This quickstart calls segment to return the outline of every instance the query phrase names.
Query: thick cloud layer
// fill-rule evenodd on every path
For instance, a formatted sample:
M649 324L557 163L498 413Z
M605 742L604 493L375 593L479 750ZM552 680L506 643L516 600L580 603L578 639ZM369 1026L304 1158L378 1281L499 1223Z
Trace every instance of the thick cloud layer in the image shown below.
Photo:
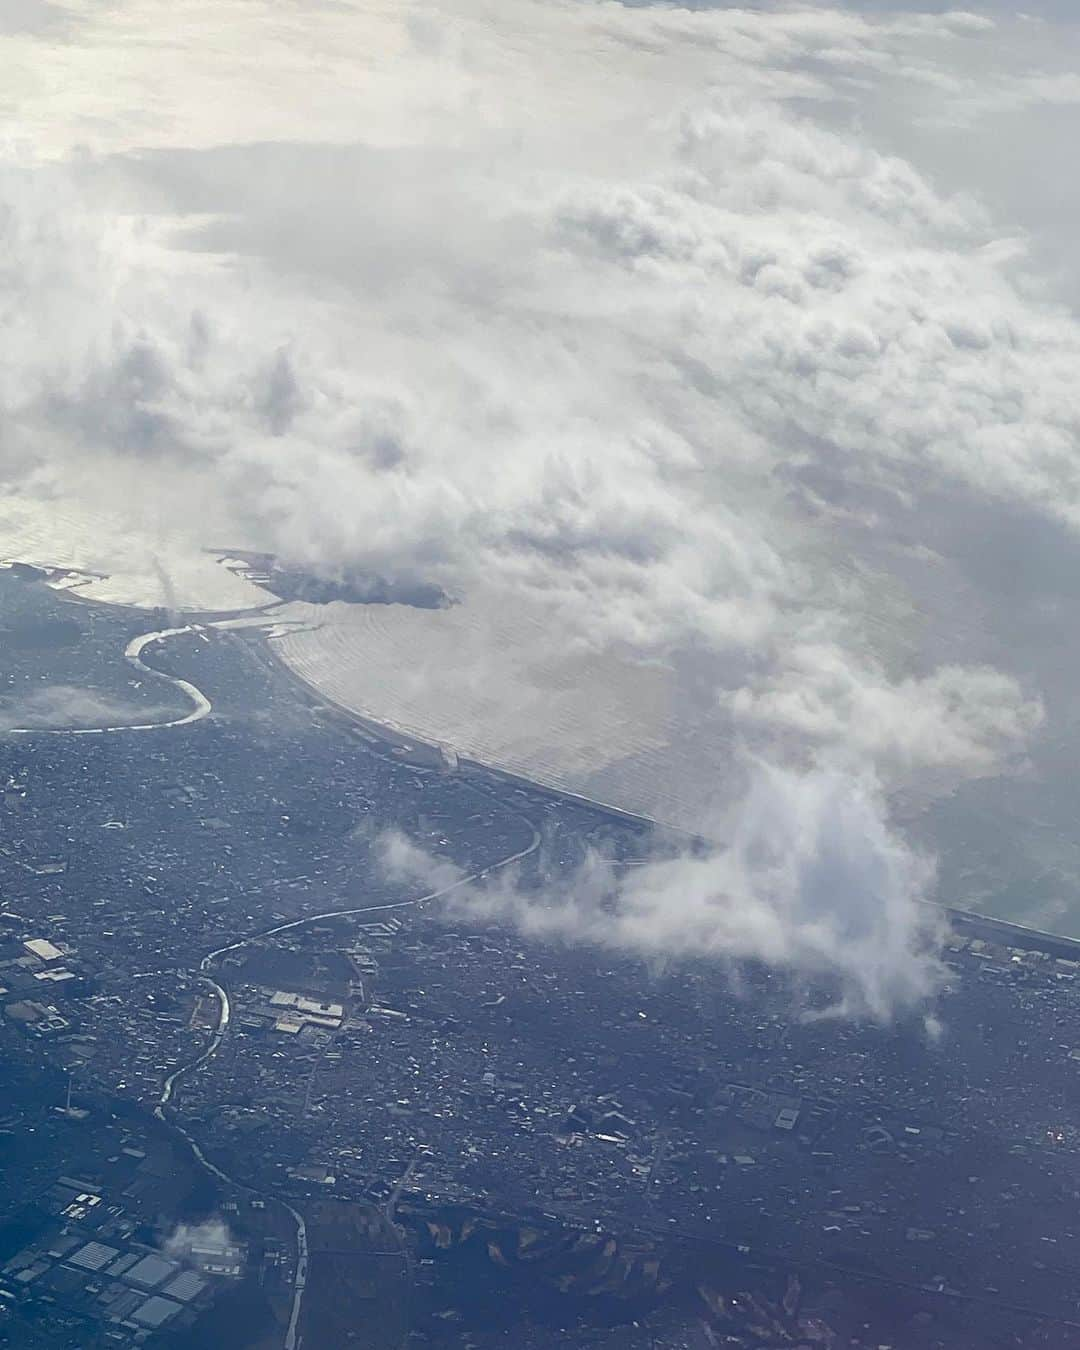
M1056 689L1046 636L1072 612L1044 605L1043 577L1006 604L969 544L981 528L989 557L1006 517L1072 539L1080 525L1080 328L1042 265L1056 257L1048 203L1027 217L997 179L963 170L1008 124L1016 135L1080 98L1074 30L993 12L908 13L895 6L632 7L589 0L429 0L308 7L249 3L36 6L25 0L14 14L3 108L12 131L0 173L0 317L8 345L0 371L0 479L22 497L75 496L222 541L262 545L332 576L350 568L433 582L465 601L482 589L535 614L549 648L617 650L628 662L670 662L722 734L778 761L853 775L876 774L888 791L949 792L965 780L1019 770L1071 712ZM1010 624L1045 617L1036 641L1017 647Z
M59 730L122 726L135 722L150 723L168 716L170 709L121 699L101 693L66 684L53 684L35 690L25 696L0 698L0 736L14 730L55 729Z
M230 78L236 99L216 132L343 138L347 95L292 109L266 90L294 66L252 74L238 55L244 42L269 43L281 21L258 9L217 11L237 43L232 57L186 46L187 18L175 38L193 89L162 104L156 62L128 71L161 119L137 129L159 152L8 172L11 324L22 357L8 373L8 465L88 490L84 467L108 490L145 472L177 503L177 476L260 541L330 572L358 563L382 574L427 577L461 595L481 575L549 606L570 639L661 652L689 643L717 653L752 652L764 684L733 700L756 723L800 734L808 720L783 693L812 666L842 667L866 695L829 700L836 680L816 680L812 694L838 741L884 682L895 716L941 703L929 669L891 679L858 621L858 585L838 582L805 519L798 493L813 465L901 495L927 478L1073 516L1074 332L1064 316L1032 307L1009 282L1010 262L974 206L939 196L910 166L804 116L803 101L829 99L928 37L954 47L986 27L972 17L910 18L874 25L854 15L703 13L524 4L505 10L346 11L311 27L299 65L327 59L346 22L357 45L372 24L394 46L396 74L359 79L355 99L380 111L357 144L180 153L177 143L205 145L207 128L193 101L199 80ZM1036 704L1012 681L957 666L947 677L969 708L955 732L897 750L887 729L852 727L858 747L882 741L892 759L984 768L1038 719ZM217 251L211 262L114 206L116 195L189 213L184 241ZM112 59L108 21L99 18L64 44L74 84ZM481 87L508 95L493 125L461 93ZM118 112L98 132L108 146L134 135ZM449 120L416 124L418 87ZM545 76L554 90L510 101L510 87Z

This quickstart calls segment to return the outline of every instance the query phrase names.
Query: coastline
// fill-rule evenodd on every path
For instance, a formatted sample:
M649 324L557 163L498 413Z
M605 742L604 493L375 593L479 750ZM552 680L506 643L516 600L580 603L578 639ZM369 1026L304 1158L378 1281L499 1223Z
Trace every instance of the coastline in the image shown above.
M938 901L926 901L927 908L947 916L951 926L965 935L1005 946L1043 952L1052 957L1080 961L1080 939ZM375 740L433 767L441 758L441 748L348 708L325 695L275 654L270 639L256 628L252 631L268 661L272 661L309 703L318 706L368 740ZM551 798L570 801L621 821L635 823L660 835L679 835L697 845L706 846L708 841L692 831L684 830L553 785L462 756L458 769L511 786L518 785Z
M661 838L679 839L701 847L709 842L699 834L624 809L539 778L531 777L465 756L458 757L451 747L431 742L366 714L359 713L324 694L275 653L267 628L274 622L273 613L288 603L272 596L268 603L241 610L199 610L179 608L169 616L177 621L213 629L219 625L254 640L249 644L289 682L308 706L335 720L362 741L383 746L399 760L422 768L451 770L513 788L524 788L555 800L573 803L618 821L635 824ZM946 915L954 932L1002 946L1040 952L1058 959L1080 961L1080 939L940 901L923 901L934 912ZM79 594L77 588L49 587L58 599L73 601L84 607L117 610L148 619L156 612L137 605L117 603Z

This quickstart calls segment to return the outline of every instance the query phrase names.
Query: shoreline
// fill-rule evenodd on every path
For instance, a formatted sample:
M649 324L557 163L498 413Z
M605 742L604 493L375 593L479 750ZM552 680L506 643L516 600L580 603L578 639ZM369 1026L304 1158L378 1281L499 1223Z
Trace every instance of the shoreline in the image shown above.
M967 929L972 935L1005 946L1043 952L1055 958L1080 962L1080 939L1004 919L935 902L929 902L934 908L947 914L955 929Z
M349 708L331 698L299 674L274 652L271 638L264 628L274 621L270 612L286 603L276 598L271 603L241 611L176 611L176 618L211 629L250 617L252 624L231 631L255 639L250 645L293 686L309 707L337 720L361 740L386 746L401 761L421 768L460 772L475 778L487 778L505 786L525 788L551 799L569 802L621 822L635 824L654 832L705 846L708 842L700 835L567 789L465 756L458 758L452 747L436 744ZM1042 952L1054 958L1080 962L1080 938L938 901L922 901L930 909L946 915L954 931L1004 946ZM132 616L151 617L155 611L135 605L117 604L79 595L77 591L49 586L50 592L59 599L74 601L83 607L123 611Z
M267 660L272 662L310 703L362 735L410 755L423 754L426 767L435 767L443 755L440 747L350 709L328 697L273 652L270 639L255 626L249 631L254 635ZM1080 939L939 901L923 901L933 912L946 914L953 929L1001 945L1046 952L1050 956L1080 961ZM684 830L553 785L463 756L459 761L460 770L512 786L516 784L550 798L569 801L624 822L636 823L660 834L668 833L707 847L707 840L691 831Z

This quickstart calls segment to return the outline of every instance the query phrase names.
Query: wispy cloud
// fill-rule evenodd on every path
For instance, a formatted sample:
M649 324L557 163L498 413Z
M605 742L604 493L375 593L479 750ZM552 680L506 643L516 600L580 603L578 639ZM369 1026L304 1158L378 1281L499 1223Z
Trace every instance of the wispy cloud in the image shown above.
M72 685L54 684L39 688L24 696L0 698L0 735L16 729L80 729L102 727L121 727L130 723L151 723L176 715L174 710L129 700Z
M752 788L731 823L726 845L659 857L640 866L621 868L595 855L574 872L530 884L503 874L455 889L440 905L449 916L505 922L538 939L592 945L663 960L715 958L733 962L756 960L823 981L836 992L830 1013L889 1019L920 1004L934 992L943 973L936 954L944 924L925 901L933 867L889 829L879 789L872 780L824 771L800 774L759 766ZM380 839L379 854L388 876L429 890L442 889L464 876L454 865L433 858L399 832Z

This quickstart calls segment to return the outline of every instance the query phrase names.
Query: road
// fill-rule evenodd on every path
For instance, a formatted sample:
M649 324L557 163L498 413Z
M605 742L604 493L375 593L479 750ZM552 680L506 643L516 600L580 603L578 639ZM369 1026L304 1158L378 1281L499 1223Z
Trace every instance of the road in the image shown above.
M534 824L520 813L515 813L528 825L532 838L527 846L493 863L462 876L449 885L410 899L377 905L338 908L304 916L247 935L207 953L199 964L199 975L213 991L218 1001L219 1013L217 1025L208 1044L198 1056L172 1072L165 1081L154 1113L165 1121L164 1109L172 1099L176 1082L211 1059L220 1047L231 1018L231 1005L226 989L208 974L215 962L224 955L241 949L250 943L330 919L418 907L437 900L498 870L508 867L532 854L539 847L540 835ZM278 1200L293 1219L296 1229L297 1260L289 1322L282 1350L300 1350L299 1326L307 1280L309 1258L306 1225L302 1215L285 1201ZM237 1181L208 1159L188 1132L173 1119L170 1124L185 1138L198 1162L220 1180L253 1194L252 1188ZM396 1197L415 1164L415 1160L397 1188Z
M541 836L531 821L520 812L513 813L530 829L531 842L524 848L433 891L405 900L375 905L343 907L308 915L248 934L207 953L199 963L199 976L214 994L218 1004L218 1021L207 1045L199 1054L170 1073L164 1081L153 1114L183 1137L199 1165L220 1180L252 1195L257 1192L235 1179L207 1158L197 1141L174 1119L166 1119L166 1109L174 1098L177 1083L214 1057L221 1045L231 1021L231 1005L227 990L209 974L214 964L221 957L251 943L329 919L415 908L430 903L531 855L538 848ZM144 675L170 683L182 691L193 706L184 716L161 722L78 728L15 728L10 735L99 735L173 728L197 722L210 714L213 706L204 693L188 681L158 671L142 662L141 653L151 644L174 636L201 632L203 625L188 625L141 634L128 642L124 658ZM290 1317L282 1350L300 1350L299 1326L309 1264L307 1229L302 1215L285 1201L277 1200L290 1215L296 1228L297 1260Z

